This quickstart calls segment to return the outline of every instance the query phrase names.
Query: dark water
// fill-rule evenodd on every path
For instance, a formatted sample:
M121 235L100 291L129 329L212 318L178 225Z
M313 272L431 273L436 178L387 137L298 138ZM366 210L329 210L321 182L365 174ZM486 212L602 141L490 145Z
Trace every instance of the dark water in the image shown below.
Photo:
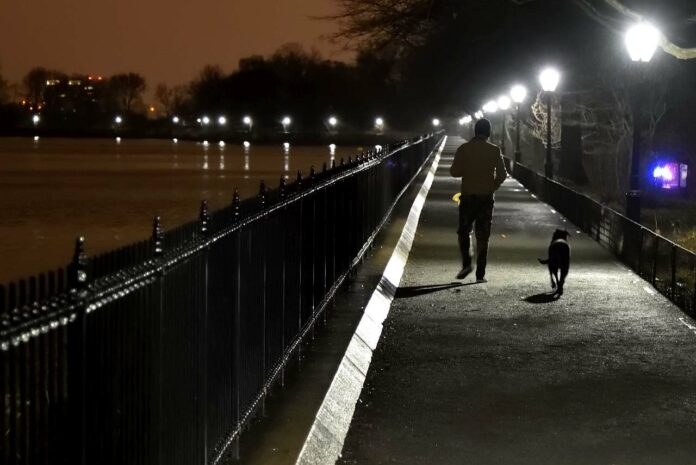
M228 204L236 186L243 197L257 194L261 179L271 187L276 187L282 175L294 177L297 170L307 173L313 164L318 170L323 163L354 155L358 147L301 146L255 146L204 144L155 140L104 140L0 138L0 283L65 265L71 257L74 238L85 235L89 254L104 251L149 237L153 216L160 215L166 229L196 218L201 200L207 199L211 208L216 209Z

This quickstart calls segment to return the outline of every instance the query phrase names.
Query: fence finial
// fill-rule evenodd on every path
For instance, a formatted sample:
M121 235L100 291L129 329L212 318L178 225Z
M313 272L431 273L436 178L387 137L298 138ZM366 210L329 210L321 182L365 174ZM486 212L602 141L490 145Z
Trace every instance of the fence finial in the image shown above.
M233 217L234 221L238 221L240 214L240 199L239 192L237 188L235 188L233 194L232 205L233 213Z
M281 175L280 179L279 188L279 192L280 198L281 200L285 199L286 195L286 182L285 177Z
M316 172L314 167L313 164L310 168L310 172L309 176L310 180L310 184L314 184L316 176Z
M331 170L334 170L336 167L336 161L334 158L331 163Z
M85 238L81 236L76 239L73 258L70 268L71 273L69 278L71 287L79 291L83 291L86 287L87 283L87 257L85 251Z
M302 174L300 170L297 171L297 176L296 180L297 186L298 191L302 189L302 183L303 179L302 178Z
M344 166L344 159L345 158L341 157L340 162L340 166Z
M210 219L208 208L207 200L203 200L200 207L199 222L199 232L204 236L209 233Z
M260 182L259 193L259 197L261 205L261 208L265 208L266 204L267 196L267 189L264 181L262 179Z
M161 218L158 216L156 216L153 221L152 236L151 235L152 252L154 257L158 257L162 255L163 251L163 239L164 233L161 224Z

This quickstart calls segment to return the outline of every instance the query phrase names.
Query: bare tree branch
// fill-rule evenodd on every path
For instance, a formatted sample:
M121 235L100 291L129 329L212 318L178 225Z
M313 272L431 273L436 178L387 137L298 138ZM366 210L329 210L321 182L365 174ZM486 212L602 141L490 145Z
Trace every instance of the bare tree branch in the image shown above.
M660 47L667 53L679 59L685 60L692 59L696 59L696 47L684 48L672 43L663 33L660 38ZM624 5L618 0L604 0L604 2L623 15L634 21L641 21L645 19L642 15L632 10Z

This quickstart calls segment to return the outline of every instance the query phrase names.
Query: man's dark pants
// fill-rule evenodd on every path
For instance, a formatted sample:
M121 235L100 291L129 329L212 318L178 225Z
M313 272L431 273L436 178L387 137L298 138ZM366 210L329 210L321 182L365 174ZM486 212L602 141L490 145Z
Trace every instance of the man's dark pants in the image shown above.
M472 259L470 255L470 235L473 228L477 241L477 262L476 275L477 279L483 279L485 275L489 240L491 232L492 219L494 206L494 199L493 195L463 195L460 197L459 214L459 226L458 233L460 249L464 268L471 266Z

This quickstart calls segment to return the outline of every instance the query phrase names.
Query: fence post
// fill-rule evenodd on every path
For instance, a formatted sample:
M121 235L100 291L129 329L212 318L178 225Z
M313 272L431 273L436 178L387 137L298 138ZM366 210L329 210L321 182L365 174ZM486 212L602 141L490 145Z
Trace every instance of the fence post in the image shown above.
M676 302L677 300L677 290L676 269L677 265L676 261L677 257L677 247L673 244L671 248L671 288L672 300Z
M86 310L87 288L87 258L85 252L85 237L77 237L75 244L73 258L70 266L68 279L70 300L74 307L74 320L68 328L69 340L71 342L68 346L69 368L69 401L72 413L72 429L75 433L76 439L73 462L80 465L87 465L86 418L87 400L86 377Z
M287 342L285 339L285 318L286 304L285 300L286 294L286 267L285 238L280 243L281 267L281 289L279 290L281 298L281 319L280 323L281 327L281 346L284 350ZM281 175L279 186L279 194L280 202L284 202L286 198L286 183L285 178ZM281 369L280 378L281 387L285 385L285 364L283 364ZM286 222L287 208L283 205L281 216L281 220L284 225Z
M261 368L262 378L265 384L267 372L267 359L268 351L267 346L268 342L266 337L267 331L267 250L267 215L263 215L261 233L259 234L263 237L256 239L256 244L261 244L260 250L261 276L261 311L262 315L261 334ZM259 194L260 208L261 212L265 212L267 199L267 189L264 181L260 181ZM266 400L264 395L261 401L260 411L262 416L266 415Z
M655 235L654 244L653 254L652 269L651 283L654 287L656 283L657 267L658 252L659 244L659 238Z
M153 374L154 380L154 395L153 397L156 401L153 414L154 420L154 439L155 445L153 453L153 464L161 465L163 460L162 447L162 411L163 413L162 400L164 395L162 370L163 360L163 337L162 333L163 323L164 299L164 268L162 265L161 260L164 250L164 235L161 223L161 217L154 217L151 238L151 248L156 274L157 287L155 291L155 296L156 300L155 305L157 311L155 329L156 327L156 333L153 338L155 369Z
M240 408L241 384L240 380L241 372L241 331L240 327L241 323L241 268L240 264L241 258L241 231L235 232L235 242L233 282L234 288L233 311L233 326L232 330L233 340L233 358L231 370L233 378L234 392L232 402L232 420L235 426L236 431L239 427L241 419ZM241 218L240 211L240 198L238 190L235 188L233 195L232 205L233 217L233 224L238 224ZM240 442L239 435L233 441L230 447L230 454L234 460L239 460Z
M200 328L200 344L198 352L201 377L199 381L199 392L200 396L199 409L199 420L203 430L202 435L202 463L208 463L208 313L209 291L209 254L210 246L207 240L211 232L210 217L208 209L207 201L203 200L200 207L199 222L199 234L202 240L206 241L206 245L202 252L203 295L202 310L202 320Z

